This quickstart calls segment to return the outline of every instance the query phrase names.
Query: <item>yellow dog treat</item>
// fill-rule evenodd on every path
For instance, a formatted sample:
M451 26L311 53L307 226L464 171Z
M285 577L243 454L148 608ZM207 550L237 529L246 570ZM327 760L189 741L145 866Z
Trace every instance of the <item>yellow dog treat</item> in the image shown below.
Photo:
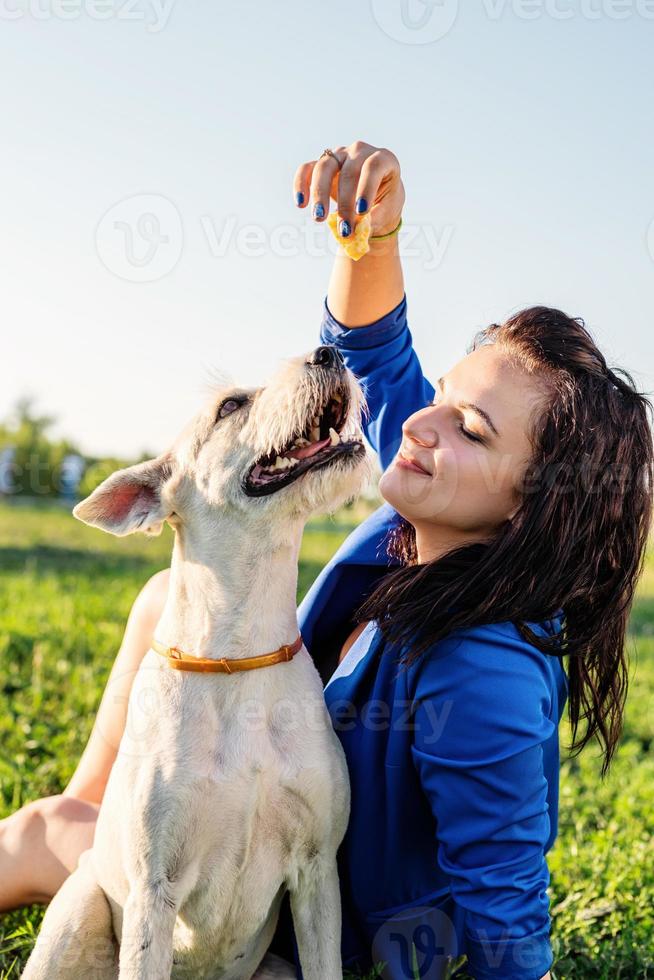
M366 214L360 219L356 225L352 235L346 238L341 237L338 231L338 227L340 219L336 211L329 214L327 221L336 239L348 256L355 261L357 261L370 250L369 239L371 228L371 221L370 214Z

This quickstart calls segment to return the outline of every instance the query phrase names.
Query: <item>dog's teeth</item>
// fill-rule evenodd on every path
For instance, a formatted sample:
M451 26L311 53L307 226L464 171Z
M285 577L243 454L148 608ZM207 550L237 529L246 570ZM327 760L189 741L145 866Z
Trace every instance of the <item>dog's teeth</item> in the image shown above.
M308 440L300 436L295 442L293 448L301 448L311 444Z
M338 393L333 395L333 400L337 401L338 403L342 403L342 397Z
M316 442L320 440L320 431L318 427L314 427L311 431L311 441Z
M330 439L330 445L335 446L340 443L340 439L339 435L334 428L330 427L329 431Z

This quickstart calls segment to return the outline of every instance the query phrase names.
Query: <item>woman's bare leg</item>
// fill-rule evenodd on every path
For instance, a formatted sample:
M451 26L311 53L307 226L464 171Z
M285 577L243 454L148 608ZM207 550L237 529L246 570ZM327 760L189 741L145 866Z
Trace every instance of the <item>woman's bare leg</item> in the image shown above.
M0 913L28 904L49 902L66 878L76 867L80 854L92 845L99 806L69 797L51 796L29 803L8 818L0 821Z
M109 677L89 740L74 774L63 793L87 802L100 803L120 744L126 723L128 700L134 678L143 658L150 647L155 628L162 614L168 592L169 568L151 577L135 599L129 615L123 640Z
M167 594L169 571L165 570L152 577L141 590L131 609L122 644L111 671L91 735L73 777L61 796L48 797L29 803L0 823L0 912L34 902L47 903L77 864L79 857L92 843L98 811L126 722L127 704L134 676L150 645L154 630L163 610Z

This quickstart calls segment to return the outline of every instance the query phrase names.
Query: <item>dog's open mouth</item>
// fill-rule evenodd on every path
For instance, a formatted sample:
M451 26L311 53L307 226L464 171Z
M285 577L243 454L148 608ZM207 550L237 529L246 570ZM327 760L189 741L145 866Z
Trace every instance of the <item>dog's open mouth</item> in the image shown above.
M365 448L360 439L341 437L348 419L349 397L345 388L338 388L328 399L322 407L307 424L302 432L296 435L281 451L264 456L257 460L248 473L243 484L244 493L251 496L260 496L273 493L292 482L308 470L324 466L344 455L356 455L365 453Z

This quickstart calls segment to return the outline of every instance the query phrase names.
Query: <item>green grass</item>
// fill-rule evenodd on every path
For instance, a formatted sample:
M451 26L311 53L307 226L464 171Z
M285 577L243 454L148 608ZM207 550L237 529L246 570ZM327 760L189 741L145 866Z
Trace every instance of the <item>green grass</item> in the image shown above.
M30 799L59 792L71 776L88 737L106 678L117 650L132 601L147 577L168 564L172 540L168 530L160 537L115 539L80 525L58 506L0 505L0 797L0 817L4 817ZM559 839L549 856L556 979L604 980L654 978L654 562L650 556L631 621L632 677L623 742L608 778L600 781L597 749L591 748L572 761L563 754ZM298 601L354 524L353 514L343 514L338 521L325 519L307 529L302 547ZM17 977L30 949L43 912L35 906L0 917L0 980ZM569 735L564 724L561 733L563 747Z

